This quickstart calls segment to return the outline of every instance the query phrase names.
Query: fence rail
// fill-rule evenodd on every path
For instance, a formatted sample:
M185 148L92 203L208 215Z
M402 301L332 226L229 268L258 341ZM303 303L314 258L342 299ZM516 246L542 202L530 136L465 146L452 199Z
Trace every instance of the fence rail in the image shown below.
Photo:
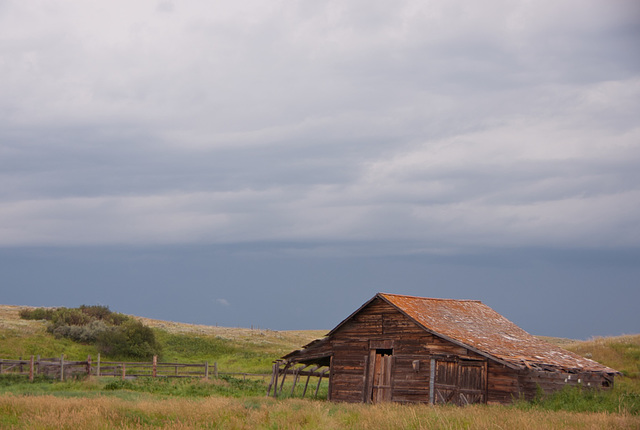
M221 375L240 376L246 381L246 377L266 379L270 374L239 372L220 372L215 361L211 367L208 362L202 363L160 363L155 355L152 362L129 362L101 361L100 354L94 362L89 355L86 361L65 361L64 354L57 358L42 358L38 356L32 356L27 361L21 358L17 360L9 359L0 359L0 374L11 374L28 375L32 382L37 374L58 378L62 381L72 376L91 375L105 377L119 377L123 379L139 377L186 378L217 378Z

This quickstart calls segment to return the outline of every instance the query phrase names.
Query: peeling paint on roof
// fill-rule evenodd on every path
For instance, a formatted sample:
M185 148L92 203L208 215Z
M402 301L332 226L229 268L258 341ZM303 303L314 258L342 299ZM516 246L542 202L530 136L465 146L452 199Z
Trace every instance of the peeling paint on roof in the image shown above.
M392 294L380 293L375 297L380 297L397 308L425 329L437 335L442 335L468 347L519 367L523 367L523 363L543 368L550 367L571 371L592 371L608 373L617 373L617 371L592 360L580 356L537 338L528 333L480 301L426 298Z

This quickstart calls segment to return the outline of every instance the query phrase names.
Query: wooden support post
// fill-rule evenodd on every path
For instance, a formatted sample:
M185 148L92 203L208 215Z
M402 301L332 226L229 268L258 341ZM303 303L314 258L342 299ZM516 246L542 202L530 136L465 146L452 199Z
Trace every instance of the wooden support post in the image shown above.
M307 377L305 385L302 396L303 399L305 397L308 386L310 379L311 375L310 373Z
M60 380L63 381L64 381L64 354L61 354L60 363Z
M314 395L314 398L318 398L317 397L321 383L323 376L323 374L320 374L317 385Z
M121 363L122 377L121 375L122 380L125 380L126 376L126 367L125 363Z
M267 392L267 397L269 397L271 390L274 384L274 381L277 370L277 369L275 362L272 366L272 372L271 379L268 385Z
M430 367L429 388L429 405L433 405L435 401L435 374L436 370L435 365L435 358L431 358L430 361Z
M288 363L284 365L282 380L280 384L279 393L281 393L283 389L284 383L286 378L287 372L289 365L289 363Z
M86 368L87 376L91 376L91 370L92 360L90 355L88 355L87 360L87 364Z
M157 355L155 355L153 356L152 367L152 377L155 378L157 377Z
M34 378L34 357L35 356L31 355L30 362L29 374L29 378L30 382L33 382Z
M274 385L273 390L274 388L273 397L277 399L278 389L278 381L280 369L280 364L281 363L277 362L274 365Z
M209 367L208 362L205 362L204 377L206 379L210 378L209 377Z
M290 393L290 396L293 396L296 385L298 381L299 375L298 370L296 370L296 372L294 375L294 379Z
M101 365L100 367L101 360L101 356L99 352L97 358L97 363L96 374L99 378L101 375Z
M218 379L218 367L217 362L214 362L214 375L215 379Z

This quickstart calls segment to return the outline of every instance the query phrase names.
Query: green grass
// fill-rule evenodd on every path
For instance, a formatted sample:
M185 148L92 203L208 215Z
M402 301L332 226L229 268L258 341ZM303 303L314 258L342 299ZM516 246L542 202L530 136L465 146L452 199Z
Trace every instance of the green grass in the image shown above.
M563 389L548 395L539 394L532 402L521 401L516 403L514 407L526 410L532 409L553 411L588 412L601 412L640 415L640 392L631 389L627 386L617 387L611 390L598 390L573 386L572 388L568 386Z
M209 362L210 364L217 362L220 372L270 373L273 360L288 351L276 353L262 352L250 343L230 340L214 336L201 336L169 333L155 328L156 337L162 346L163 350L162 360L166 362L199 363Z
M36 377L34 382L30 382L27 377L19 375L6 375L0 375L0 394L27 395L53 395L59 397L83 397L112 396L120 398L131 398L150 397L157 398L182 397L195 398L212 396L231 397L265 396L267 386L262 381L249 379L245 380L224 375L217 379L187 378L138 378L131 380L124 380L110 377L79 379L62 382L41 376Z
M18 330L10 329L0 329L0 358L15 359L22 357L26 359L32 355L50 358L60 356L63 352L66 357L71 357L76 360L85 360L88 356L97 357L97 349L92 345L84 345L62 338L58 339L46 331L43 324L42 328L34 333L25 333Z
M220 378L207 380L201 379L140 378L133 380L125 380L115 379L105 385L102 389L106 391L111 391L124 390L150 394L161 397L205 397L212 396L235 397L242 397L259 396L265 394L265 386L261 381L251 380L244 380L228 376L221 376Z

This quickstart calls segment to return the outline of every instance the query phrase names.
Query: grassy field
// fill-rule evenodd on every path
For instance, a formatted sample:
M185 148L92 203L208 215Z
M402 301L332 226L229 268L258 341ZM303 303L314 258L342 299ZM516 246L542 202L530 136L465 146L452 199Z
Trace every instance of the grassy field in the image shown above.
M31 384L23 377L7 375L0 377L0 429L110 428L284 428L408 428L477 429L492 428L607 428L640 429L640 334L610 338L597 338L587 341L545 338L566 348L620 370L624 376L616 378L615 390L604 392L569 390L531 402L517 402L511 406L436 407L397 405L351 405L326 402L326 383L320 388L320 400L304 400L297 398L270 399L265 397L265 382L260 380L244 380L226 376L219 379L140 379L123 381L115 378L95 378L58 382L40 378ZM217 362L221 371L269 373L272 360L322 335L326 331L275 331L260 329L236 329L185 324L139 318L152 328L163 347L163 361L200 362ZM28 357L32 354L59 356L62 352L70 359L84 359L89 354L96 355L94 347L56 338L46 332L44 322L19 320L17 307L0 305L0 358Z
M225 328L154 320L136 317L145 324L153 328L163 348L161 361L189 363L217 362L221 371L230 372L270 373L273 360L309 342L326 334L326 330L290 331L276 331L263 329ZM0 305L0 358L16 358L37 355L44 357L57 357L64 353L69 360L83 360L89 355L95 358L98 352L93 345L82 345L63 338L57 339L46 331L46 323L42 321L32 321L19 319L19 306ZM102 356L103 360L115 360L133 361L128 357L116 357Z
M388 404L377 405L341 404L295 399L277 401L261 397L239 399L235 398L213 397L202 399L143 399L132 401L126 399L103 397L91 398L27 397L9 395L0 397L0 427L19 429L188 429L334 429L342 428L361 429L639 429L640 417L621 414L535 410L525 411L516 408L492 406L448 407L435 407Z

